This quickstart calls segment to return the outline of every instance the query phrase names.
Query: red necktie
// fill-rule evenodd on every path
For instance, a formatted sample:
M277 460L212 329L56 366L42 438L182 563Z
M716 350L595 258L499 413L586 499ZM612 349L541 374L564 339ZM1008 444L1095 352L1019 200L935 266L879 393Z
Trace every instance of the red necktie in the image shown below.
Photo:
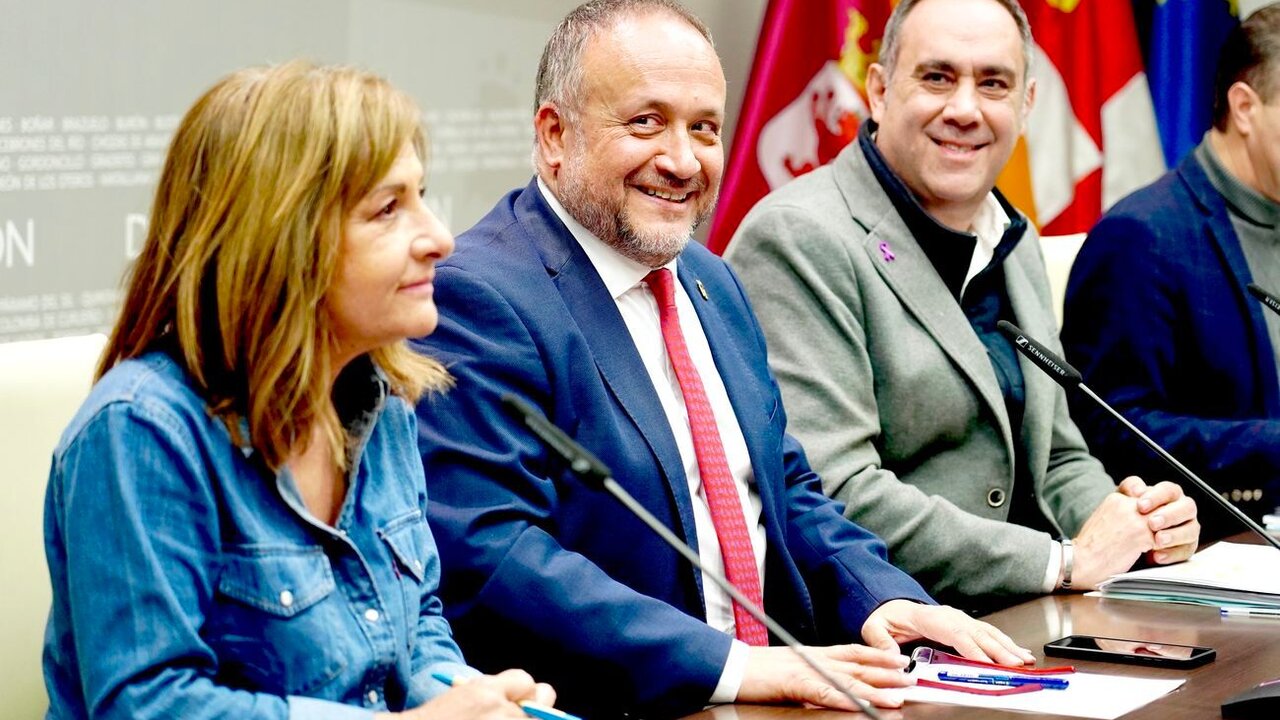
M677 313L672 276L668 269L657 269L645 277L657 301L662 335L685 402L698 468L729 581L757 606L763 606L761 585L754 552L734 479L731 474L714 415L699 375L689 355ZM737 638L750 645L768 646L767 629L735 602L733 608Z

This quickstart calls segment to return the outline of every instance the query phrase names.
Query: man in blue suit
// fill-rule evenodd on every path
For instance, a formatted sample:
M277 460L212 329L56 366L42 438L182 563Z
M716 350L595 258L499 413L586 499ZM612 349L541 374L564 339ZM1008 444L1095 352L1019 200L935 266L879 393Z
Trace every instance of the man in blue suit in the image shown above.
M1089 385L1128 418L1256 519L1280 503L1280 321L1245 292L1249 282L1280 292L1280 5L1273 4L1255 12L1227 39L1220 57L1215 90L1214 124L1198 148L1162 179L1117 203L1092 230L1073 266L1066 296L1063 341L1069 360L1080 367ZM1114 473L1139 473L1152 478L1170 473L1138 440L1095 405L1076 397L1071 409L1091 448ZM1210 539L1242 530L1239 525L1210 503L1202 503L1204 536Z
M933 602L913 580L888 563L880 540L842 517L840 506L825 497L798 444L787 435L778 390L767 366L763 337L740 286L725 264L688 238L713 207L723 166L724 76L704 24L673 0L595 0L570 13L549 40L538 74L534 181L504 198L479 224L459 237L455 255L436 269L441 327L417 346L448 364L458 386L419 407L420 442L444 573L441 589L448 615L470 662L480 668L520 665L557 686L562 706L600 717L626 712L665 716L686 713L711 702L794 701L845 708L849 703L783 648L769 647L767 633L613 499L574 480L500 404L506 392L526 398L607 464L621 484L688 543L805 643L855 692L883 707L902 703L896 688L910 684L897 643L923 637L954 646L969 657L1015 664L1034 659L999 630Z

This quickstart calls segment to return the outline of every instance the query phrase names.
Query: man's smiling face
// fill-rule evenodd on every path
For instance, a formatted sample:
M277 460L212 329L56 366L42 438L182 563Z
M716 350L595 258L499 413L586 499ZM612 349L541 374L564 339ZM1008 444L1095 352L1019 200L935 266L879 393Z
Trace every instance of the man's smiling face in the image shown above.
M964 231L1012 153L1034 96L1034 85L1026 86L1022 42L1016 23L1007 10L992 0L926 0L912 9L903 22L898 53L891 76L886 77L883 65L872 66L867 85L877 130L876 144L895 173L910 187L925 208L942 223Z
M588 42L582 53L583 95L576 110L562 111L564 152L553 187L560 202L583 226L628 257L655 268L682 251L696 226L710 215L714 207L724 163L721 136L725 98L725 81L716 52L694 28L672 14L651 13L622 20L615 27Z

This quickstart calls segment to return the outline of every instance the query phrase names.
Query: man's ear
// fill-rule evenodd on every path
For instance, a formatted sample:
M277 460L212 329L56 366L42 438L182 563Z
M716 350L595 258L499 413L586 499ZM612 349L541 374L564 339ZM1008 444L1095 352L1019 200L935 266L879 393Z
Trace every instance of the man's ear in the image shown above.
M1022 124L1025 129L1027 119L1033 108L1036 98L1037 83L1035 78L1028 78L1024 104L1022 110Z
M1245 82L1237 81L1228 89L1227 97L1229 121L1242 136L1249 136L1252 132L1253 121L1256 107L1261 104L1261 100L1254 89Z
M865 85L872 118L878 125L881 121L886 100L885 96L887 92L887 79L884 66L878 63L872 63L868 69Z
M545 166L554 173L562 166L565 154L566 139L565 135L567 128L563 112L555 103L548 101L541 104L536 111L533 119L536 140L540 157Z

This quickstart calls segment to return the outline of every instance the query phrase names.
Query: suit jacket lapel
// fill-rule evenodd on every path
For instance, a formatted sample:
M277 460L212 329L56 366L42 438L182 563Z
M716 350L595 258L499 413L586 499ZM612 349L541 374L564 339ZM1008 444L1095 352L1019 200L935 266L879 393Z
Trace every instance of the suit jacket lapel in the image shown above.
M977 391L979 396L998 420L1006 444L1012 452L1012 433L1002 394L984 346L972 330L968 319L954 299L884 192L855 140L834 164L836 182L851 211L855 207L864 208L852 218L868 231L862 246L883 280L898 297L901 303L933 338ZM894 342L891 337L881 341Z
M776 509L779 489L785 484L782 478L764 478L757 475L776 465L765 457L766 450L762 433L754 431L767 423L774 408L762 406L758 383L748 376L750 364L738 340L749 329L734 326L721 309L720 304L729 300L713 293L704 298L700 264L686 252L678 263L678 277L692 301L746 444L756 478L756 485L763 507ZM770 544L780 542L783 536L778 511L767 511L762 514ZM773 395L766 395L764 399L771 403ZM713 289L724 290L713 284Z
M571 316L589 345L592 357L603 381L610 390L622 411L645 440L660 466L679 516L683 538L692 546L697 547L692 508L682 461L663 408L616 305L589 259L564 225L543 198L535 180L524 190L516 209L517 217L539 253ZM616 478L624 487L633 483L632 479L622 476Z
M1228 271L1235 281L1230 289L1235 303L1246 310L1252 332L1253 360L1254 374L1261 381L1264 404L1270 415L1280 414L1280 382L1275 371L1274 353L1263 313L1268 312L1246 292L1247 285L1252 282L1252 276L1238 238L1232 226L1223 201L1193 154L1184 160L1178 171L1195 199L1203 216L1209 239L1217 248L1226 263Z

